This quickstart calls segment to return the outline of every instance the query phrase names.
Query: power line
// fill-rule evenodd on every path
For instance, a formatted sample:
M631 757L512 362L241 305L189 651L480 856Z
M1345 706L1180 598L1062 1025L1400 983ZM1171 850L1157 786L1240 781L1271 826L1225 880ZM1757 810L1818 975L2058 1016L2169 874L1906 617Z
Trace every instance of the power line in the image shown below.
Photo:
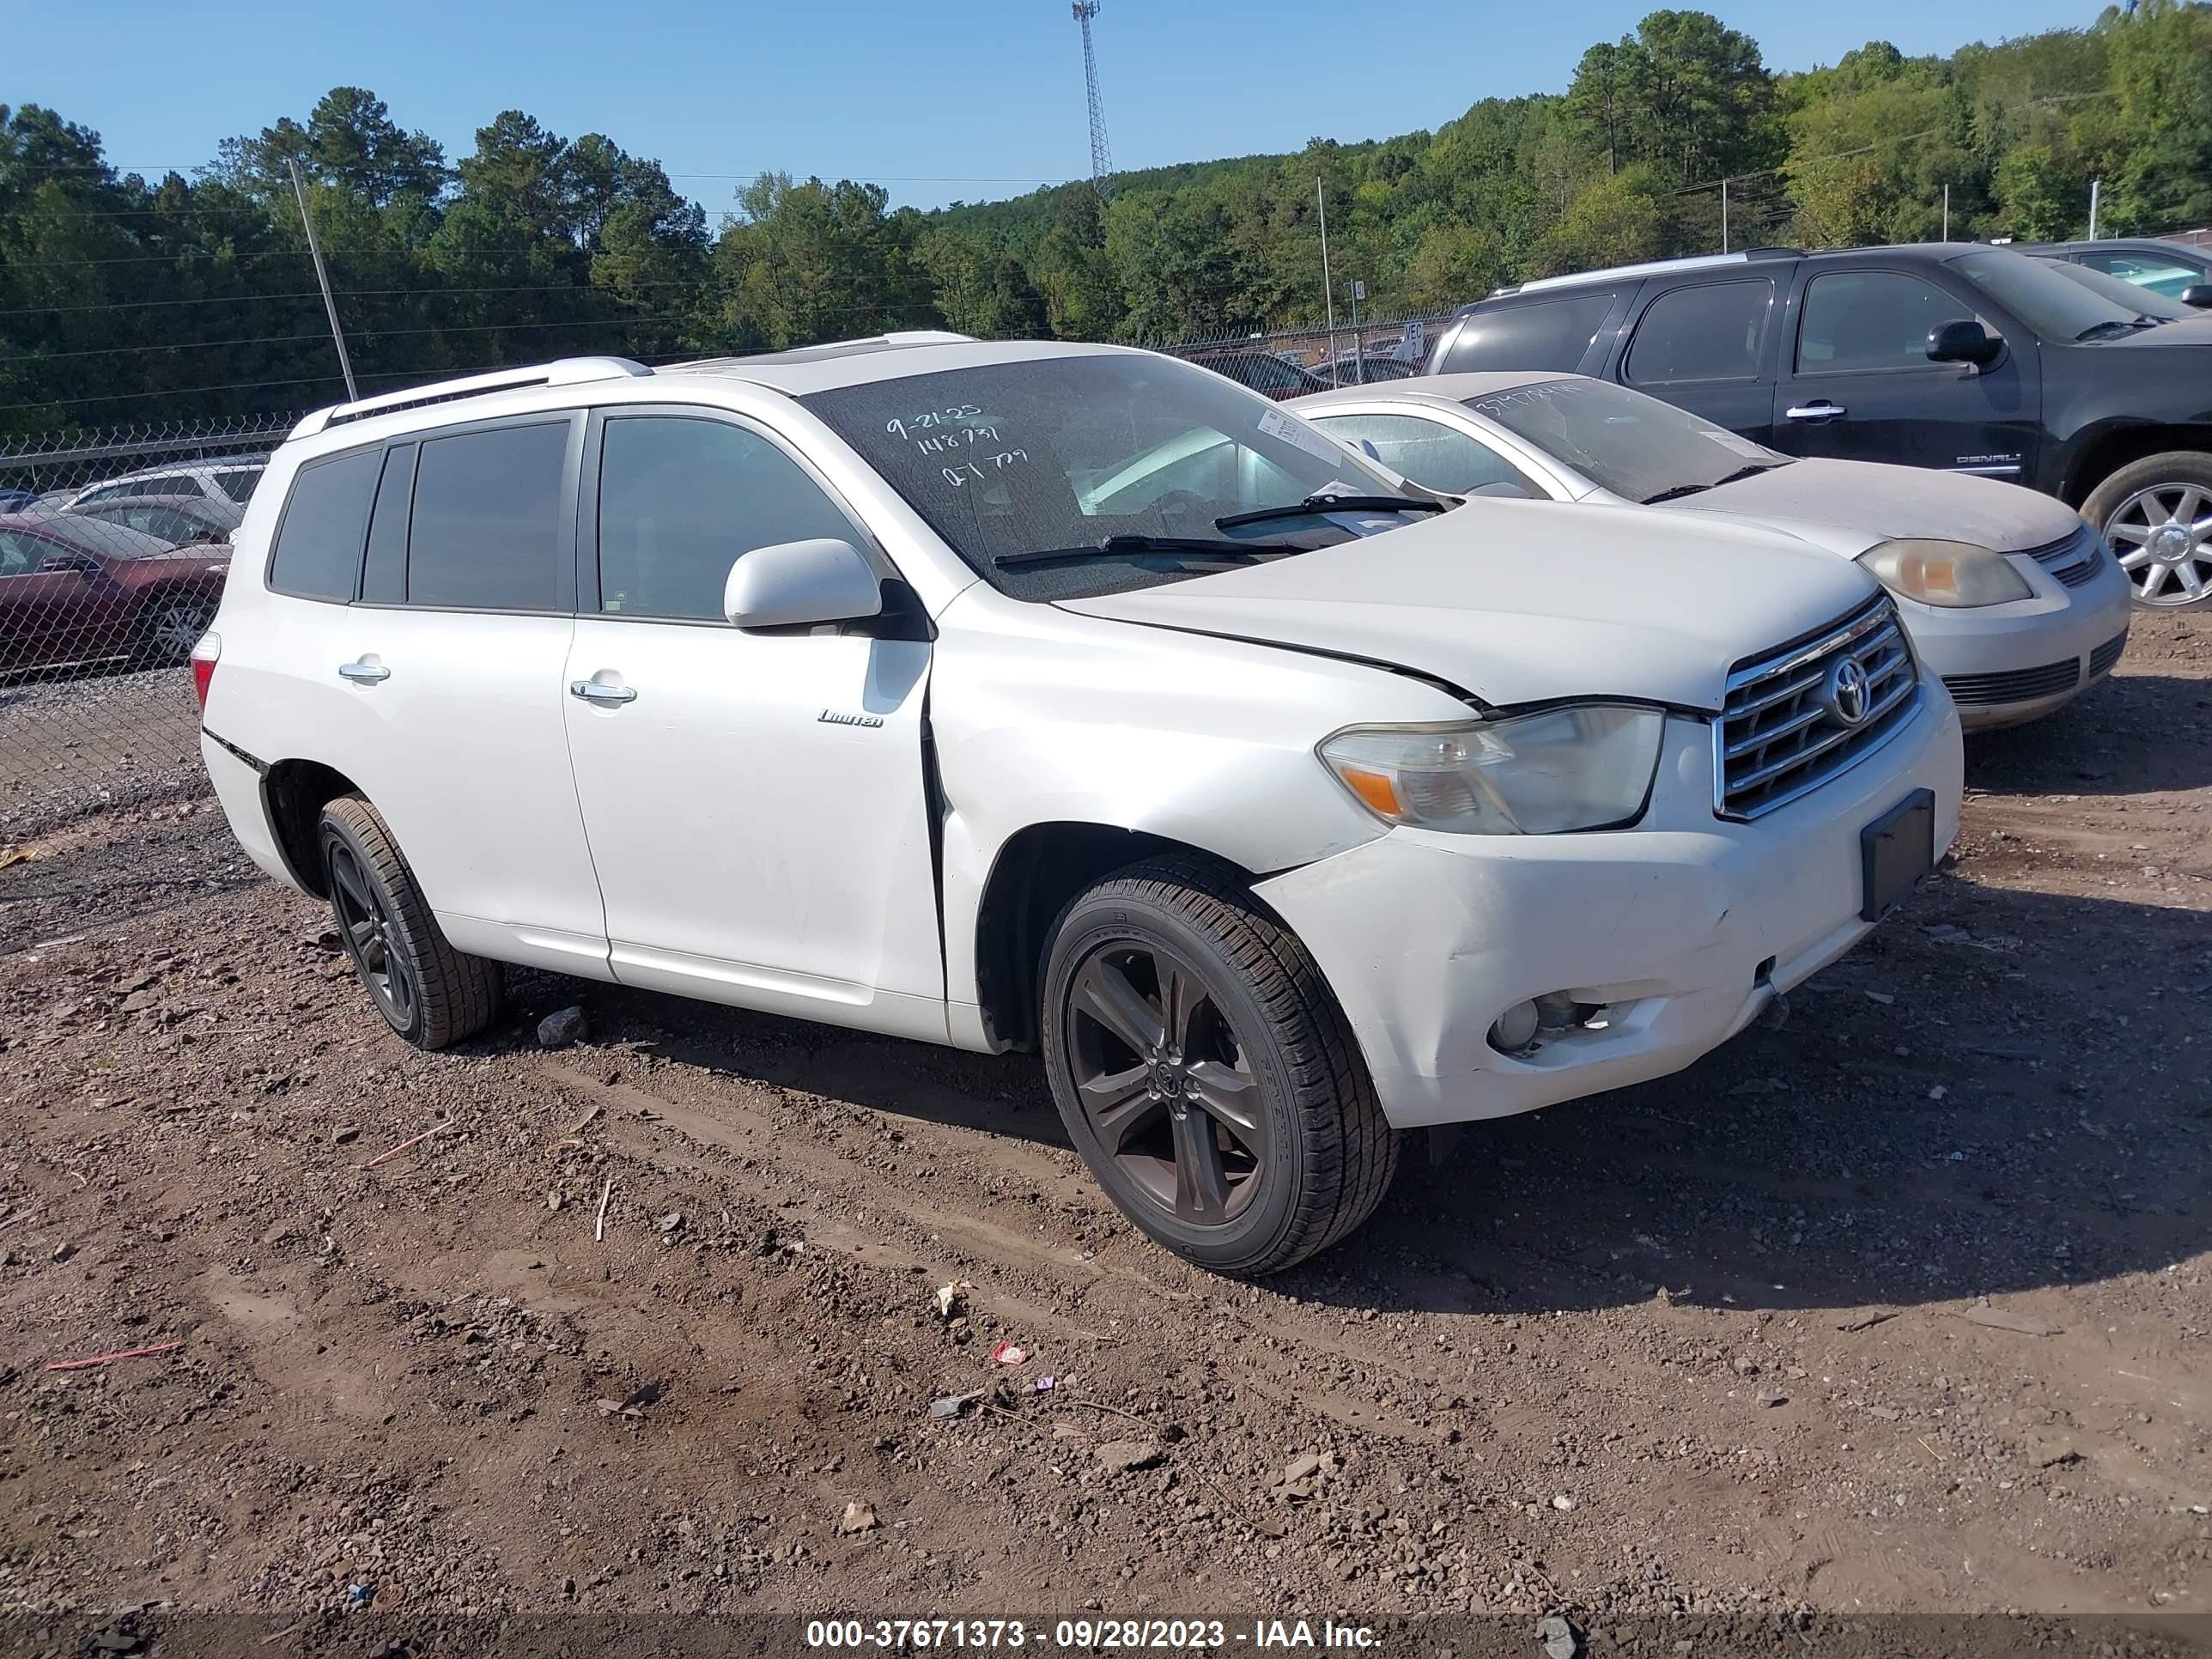
M577 328L634 326L691 320L681 313L664 316L641 317L625 315L544 322L502 322L476 325L436 325L388 330L349 330L349 338L383 338L507 331L527 331ZM212 341L161 343L46 353L26 353L0 357L0 362L42 362L92 356L295 343L329 338L325 331L283 336L259 336Z
M198 255L216 264L258 258L311 258L308 250L270 250L222 254L215 250L188 246L172 253L80 259L11 262L9 268L17 270L144 263L175 264ZM502 248L453 248L434 247L325 249L326 256L419 258L434 254L446 258L471 258L481 256L538 253L554 254L586 252L571 243L548 242L537 245Z
M319 290L301 290L290 293L228 295L174 299L99 302L73 306L27 307L0 311L0 317L40 314L82 313L237 303L268 303L320 298ZM491 294L568 292L605 293L587 282L551 284L336 290L339 298L407 296L420 298ZM660 281L627 285L640 289L695 287L689 279Z

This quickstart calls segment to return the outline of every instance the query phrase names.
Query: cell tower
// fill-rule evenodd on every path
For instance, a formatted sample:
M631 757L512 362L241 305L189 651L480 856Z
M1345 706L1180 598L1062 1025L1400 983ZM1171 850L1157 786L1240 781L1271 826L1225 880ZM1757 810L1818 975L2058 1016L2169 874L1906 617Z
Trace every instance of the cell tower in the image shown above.
M1093 183L1102 185L1111 168L1111 165L1091 24L1099 10L1099 0L1075 0L1071 11L1081 27L1088 98L1091 172Z

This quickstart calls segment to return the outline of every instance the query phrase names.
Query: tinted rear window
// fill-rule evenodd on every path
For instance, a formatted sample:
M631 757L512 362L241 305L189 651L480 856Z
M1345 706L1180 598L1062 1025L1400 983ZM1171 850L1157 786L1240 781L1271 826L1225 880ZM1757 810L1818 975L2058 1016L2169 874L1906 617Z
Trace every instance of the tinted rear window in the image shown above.
M1771 299L1770 280L1694 285L1662 293L1646 308L1626 360L1626 378L1642 385L1721 379L1755 379L1759 372Z
M372 448L304 465L297 474L283 514L271 558L269 582L273 590L299 597L349 604L356 593L371 501L382 462L381 451Z
M469 433L422 442L415 477L407 574L407 599L410 605L513 611L564 610L559 537L564 465L572 422L563 420Z
M1610 291L1578 293L1553 299L1502 306L1493 311L1479 311L1466 318L1440 373L1516 369L1567 372L1577 369L1590 343L1613 307L1615 295Z
M219 471L213 475L216 484L233 501L242 505L249 501L261 478L263 469L258 467L248 469L235 469Z

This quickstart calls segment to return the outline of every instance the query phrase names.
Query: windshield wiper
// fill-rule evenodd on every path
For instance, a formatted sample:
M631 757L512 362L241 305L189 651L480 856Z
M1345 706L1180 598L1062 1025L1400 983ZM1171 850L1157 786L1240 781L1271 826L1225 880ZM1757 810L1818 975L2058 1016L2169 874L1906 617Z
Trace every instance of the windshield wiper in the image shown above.
M1219 517L1214 521L1217 528L1226 530L1255 523L1335 512L1425 511L1443 512L1449 510L1449 503L1428 498L1369 495L1317 495L1307 496L1297 503L1259 509Z
M1111 534L1095 545L1057 549L1019 550L994 556L993 566L1002 568L1057 562L1116 558L1140 553L1188 553L1218 558L1255 560L1285 556L1304 550L1298 548L1255 544L1249 542L1132 533Z
M1710 483L1687 483L1669 488L1644 498L1641 504L1648 505L1657 504L1702 492L1740 481L1785 464L1778 460L1753 464L1740 468Z
M2130 333L2141 328L2156 325L2152 320L2139 316L2134 322L2112 319L2094 325L2075 335L2075 343L2083 343L2100 338L2118 337L2104 331L2116 329L2122 334Z

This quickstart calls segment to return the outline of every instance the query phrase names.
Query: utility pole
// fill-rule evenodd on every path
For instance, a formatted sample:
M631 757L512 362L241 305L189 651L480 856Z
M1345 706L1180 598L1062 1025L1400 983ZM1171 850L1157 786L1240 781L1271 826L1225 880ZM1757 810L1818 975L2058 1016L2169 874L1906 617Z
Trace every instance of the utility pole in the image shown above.
M2087 239L2094 241L2098 237L2098 224L2100 199L2101 179L2093 179L2090 185L2089 213Z
M1322 179L1316 177L1316 198L1320 220L1321 244L1329 344L1329 358L1333 364L1336 353L1333 299L1328 257L1325 196Z
M1366 293L1364 280L1354 280L1352 291L1352 325L1354 335L1355 373L1357 383L1364 384L1364 340L1361 335L1358 316L1358 307Z
M1942 190L1942 240L1947 243L1950 240L1948 233L1950 187L1947 182Z
M360 396L349 358L331 284L307 198L301 172L296 158L289 161L290 174L326 312L349 403L359 400Z
M1721 181L1720 200L1721 205L1721 222L1723 243L1722 253L1730 252L1729 179L1724 176Z

